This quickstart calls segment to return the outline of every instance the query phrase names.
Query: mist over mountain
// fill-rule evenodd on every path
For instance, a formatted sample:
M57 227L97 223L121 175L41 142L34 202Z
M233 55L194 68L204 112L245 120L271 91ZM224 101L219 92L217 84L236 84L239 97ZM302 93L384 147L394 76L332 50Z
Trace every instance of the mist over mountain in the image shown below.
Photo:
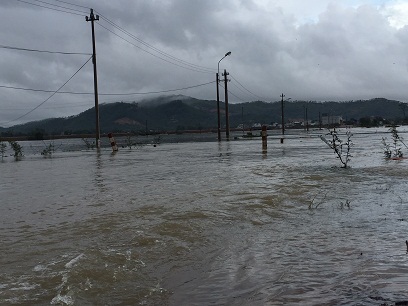
M119 102L99 105L101 133L118 132L154 132L217 129L217 102L213 100L201 100L186 96L176 95L172 96L164 96L152 99L129 103ZM406 104L398 101L381 98L376 98L369 100L350 101L340 102L293 101L284 101L285 122L304 119L307 110L308 120L317 121L322 114L328 114L332 116L342 116L344 120L352 120L357 123L361 118L377 117L381 119L394 120L405 118ZM91 108L77 115L64 118L52 118L0 129L3 136L12 135L31 134L37 131L51 135L90 133L95 132L95 110ZM234 128L243 123L246 127L256 124L269 124L281 122L281 101L272 102L255 101L236 104L229 104L230 128ZM225 104L220 102L221 126L225 128Z

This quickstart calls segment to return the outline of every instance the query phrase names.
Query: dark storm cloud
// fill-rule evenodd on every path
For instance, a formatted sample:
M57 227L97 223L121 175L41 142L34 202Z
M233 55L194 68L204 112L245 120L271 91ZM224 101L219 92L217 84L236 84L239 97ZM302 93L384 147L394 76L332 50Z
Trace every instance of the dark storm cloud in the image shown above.
M401 25L401 9L395 10L400 1L388 1L388 5L378 6L378 1L347 1L341 4L323 0L310 1L304 6L294 1L193 0L143 1L64 1L85 7L73 6L57 1L47 1L65 7L74 8L73 15L12 0L0 2L0 45L46 50L92 53L90 23L84 20L91 6L101 18L96 25L98 77L101 102L130 101L149 98L155 95L106 96L102 93L129 93L159 91L181 88L214 81L218 62L228 50L233 54L220 63L221 72L225 67L233 78L231 82L232 102L250 101L263 97L269 101L276 101L282 92L293 99L318 100L344 100L383 97L405 101L405 87L408 81L408 28ZM65 82L89 59L88 55L60 55L0 49L0 85L29 88L56 90ZM54 116L73 115L93 106L93 95L57 94L38 109L19 121L26 121ZM0 125L21 115L43 102L51 94L0 88ZM92 65L90 61L62 90L93 93ZM199 98L215 99L215 84L174 92ZM256 95L244 91L235 80L239 82ZM111 21L128 32L123 33L109 22ZM393 25L397 17L400 27ZM26 0L34 4L41 4L34 0Z

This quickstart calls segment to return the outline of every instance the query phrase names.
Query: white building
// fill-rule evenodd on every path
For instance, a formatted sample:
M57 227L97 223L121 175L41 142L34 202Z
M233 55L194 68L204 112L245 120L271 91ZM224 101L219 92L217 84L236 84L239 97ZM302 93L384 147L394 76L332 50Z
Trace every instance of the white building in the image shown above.
M336 116L325 113L323 115L322 113L321 121L323 122L321 122L323 126L328 125L340 125L343 123L343 119L342 116Z

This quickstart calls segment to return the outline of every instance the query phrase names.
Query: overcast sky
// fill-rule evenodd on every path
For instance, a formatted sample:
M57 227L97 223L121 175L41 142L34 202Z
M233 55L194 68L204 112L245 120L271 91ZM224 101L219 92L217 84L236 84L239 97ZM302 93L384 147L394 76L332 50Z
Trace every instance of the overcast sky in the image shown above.
M94 106L92 61L87 62L92 54L91 24L85 20L92 7L99 18L95 23L99 103L138 101L166 94L178 94L209 100L216 100L215 74L219 60L230 50L232 54L220 62L221 73L225 68L229 73L229 100L233 103L259 100L278 101L281 93L294 100L343 101L381 97L407 102L408 95L408 2L404 0L131 0L20 0L0 0L0 126L6 127L24 122L52 117L63 117L77 114ZM59 54L10 49L12 47L35 50L85 54ZM53 93L62 86L59 91L72 93ZM225 97L222 88L221 101Z

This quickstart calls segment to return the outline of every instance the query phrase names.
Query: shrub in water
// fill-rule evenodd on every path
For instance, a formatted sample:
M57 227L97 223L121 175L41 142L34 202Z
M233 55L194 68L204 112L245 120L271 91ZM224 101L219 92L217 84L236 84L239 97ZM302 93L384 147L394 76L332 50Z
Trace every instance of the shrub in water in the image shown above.
M44 142L45 148L41 151L41 155L45 156L46 157L51 157L52 153L56 152L55 151L54 144L53 142L50 142L47 146Z
M351 148L353 144L351 140L352 134L350 131L346 131L345 136L346 136L346 140L345 141L341 139L340 138L335 128L331 129L333 130L329 130L329 133L325 135L330 137L332 139L326 139L322 134L320 137L334 152L337 156L342 164L342 168L346 168L348 167L348 163L351 159L352 155L350 153Z
M4 158L6 152L7 144L2 141L0 141L0 151L2 159Z
M23 151L21 145L19 144L15 141L9 141L9 143L14 152L14 156L16 160L22 157L23 155Z
M382 142L384 147L384 154L386 158L391 159L399 159L403 157L403 154L401 150L402 149L400 145L401 143L405 145L402 138L398 135L398 132L395 125L394 125L390 128L389 132L390 130L392 137L392 142L391 144L387 143L387 142L386 138L382 138Z

